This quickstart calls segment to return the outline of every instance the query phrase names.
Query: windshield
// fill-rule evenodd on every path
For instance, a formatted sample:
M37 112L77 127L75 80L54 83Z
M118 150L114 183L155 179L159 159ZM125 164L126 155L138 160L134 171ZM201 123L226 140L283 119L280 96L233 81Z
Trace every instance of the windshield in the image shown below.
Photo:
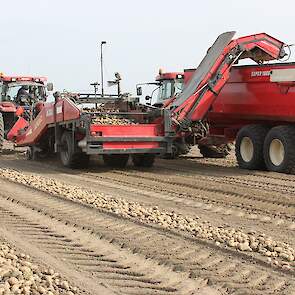
M183 79L176 79L174 80L163 80L159 88L158 97L158 102L162 102L169 98L170 98L177 95L183 90L183 86L184 84Z
M11 83L4 83L1 85L1 94L0 101L11 101L16 102L18 93L21 88L21 87L26 85L28 88L26 91L34 101L46 100L46 92L45 87L43 84L39 83L31 83L33 82L27 83L16 83L18 82L13 83L9 82Z

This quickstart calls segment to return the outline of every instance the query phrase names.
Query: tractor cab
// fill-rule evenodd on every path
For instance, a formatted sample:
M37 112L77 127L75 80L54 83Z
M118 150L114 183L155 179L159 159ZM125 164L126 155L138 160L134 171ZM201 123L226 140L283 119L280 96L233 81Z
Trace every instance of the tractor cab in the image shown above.
M154 107L155 106L162 106L165 100L177 95L183 90L184 82L184 77L183 73L163 73L160 69L159 74L156 78L156 79L160 84L158 92L157 100L153 102Z
M140 96L142 95L142 85L153 85L158 87L153 89L151 95L147 95L145 98L147 105L151 105L157 107L162 107L164 102L168 99L179 94L183 90L184 82L184 74L179 72L165 73L160 69L159 74L156 78L155 82L137 84L137 95Z
M27 77L10 77L2 76L0 79L0 102L10 102L14 103L18 105L30 105L34 102L41 101L46 101L47 97L46 87L45 82L46 84L46 78L40 77L41 78ZM18 92L22 87L25 88L28 95L27 97L17 97Z
M10 76L6 76L2 73L0 73L0 151L3 144L3 140L5 139L7 134L16 121L17 117L21 115L27 119L31 120L38 114L41 103L42 105L47 99L47 91L52 91L53 86L51 82L46 85L47 79L44 77Z

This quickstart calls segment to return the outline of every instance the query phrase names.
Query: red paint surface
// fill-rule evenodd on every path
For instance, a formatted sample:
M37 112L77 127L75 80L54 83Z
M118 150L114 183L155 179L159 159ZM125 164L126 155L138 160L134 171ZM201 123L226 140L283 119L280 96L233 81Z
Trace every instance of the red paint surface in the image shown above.
M0 102L0 112L11 112L15 113L16 111L16 105L15 107L14 103L10 102Z
M129 125L125 126L121 125L91 125L90 132L96 132L100 134L103 138L112 137L118 137L118 142L109 142L103 143L103 149L128 149L149 148L157 148L160 146L159 142L146 142L142 141L132 142L120 142L120 138L125 137L129 138L136 137L156 137L160 135L161 125L153 124L139 124L135 125Z

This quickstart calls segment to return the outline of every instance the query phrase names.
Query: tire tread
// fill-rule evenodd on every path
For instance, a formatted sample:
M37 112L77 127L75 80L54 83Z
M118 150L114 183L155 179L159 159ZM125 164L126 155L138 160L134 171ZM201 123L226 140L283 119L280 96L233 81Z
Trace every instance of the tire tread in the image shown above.
M264 160L263 153L264 140L268 132L269 127L262 125L252 124L254 125L247 125L242 128L238 133L236 139L236 146L235 151L236 157L239 167L243 169L256 170L265 170L265 164ZM240 144L243 137L247 136L251 138L254 146L254 155L253 159L249 162L245 162L242 158L240 151Z

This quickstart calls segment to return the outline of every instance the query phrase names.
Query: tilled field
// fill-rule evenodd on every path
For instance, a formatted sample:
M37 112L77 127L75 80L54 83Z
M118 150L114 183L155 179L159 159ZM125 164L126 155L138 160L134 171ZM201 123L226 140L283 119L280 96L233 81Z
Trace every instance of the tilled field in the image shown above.
M21 153L4 152L0 157L0 236L13 245L59 273L69 284L77 294L285 294L295 294L295 183L295 176L255 171L243 171L236 168L233 158L204 160L195 155L177 160L157 160L154 168L142 170L135 169L131 166L123 170L109 169L95 160L89 170L74 171L61 167L56 160L41 162L26 161Z

